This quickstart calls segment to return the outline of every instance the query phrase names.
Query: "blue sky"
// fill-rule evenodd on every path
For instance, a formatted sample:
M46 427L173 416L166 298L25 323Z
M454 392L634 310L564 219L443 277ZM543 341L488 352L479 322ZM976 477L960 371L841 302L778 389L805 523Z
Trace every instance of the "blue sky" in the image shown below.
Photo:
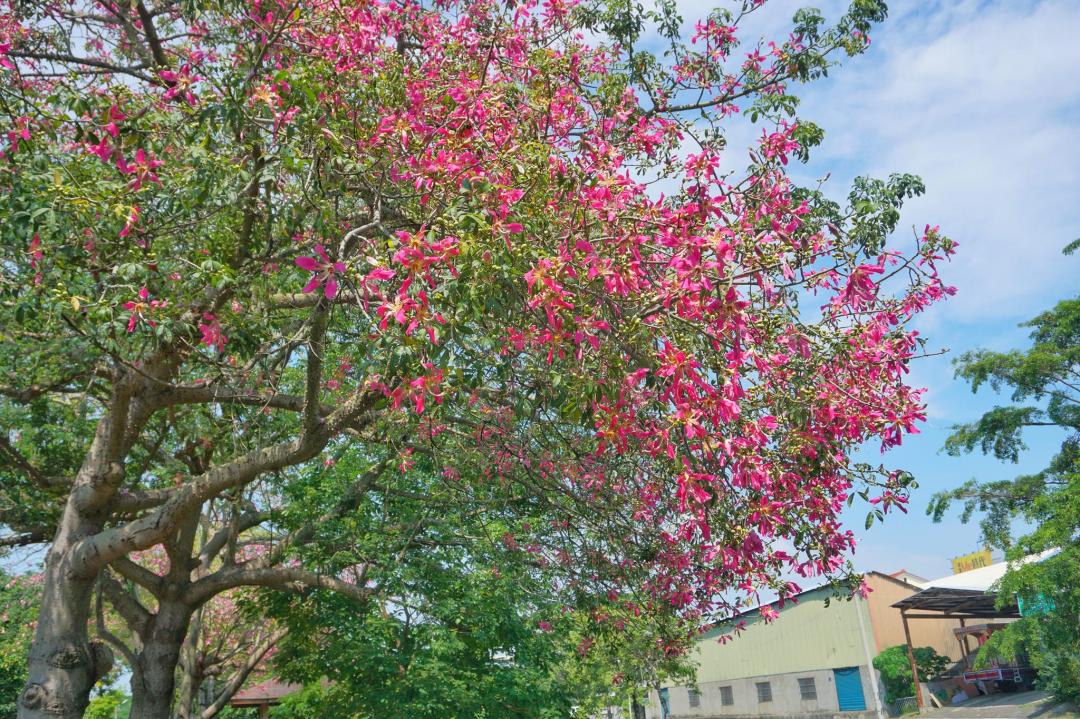
M890 3L890 18L872 34L871 50L832 72L826 80L794 90L804 100L799 114L825 128L826 138L808 167L795 170L805 182L831 173L830 193L843 198L852 178L863 173L882 177L893 171L917 173L926 181L928 193L905 208L900 231L935 223L960 244L957 256L944 273L959 294L921 319L918 328L931 339L931 348L948 349L948 355L922 360L913 367L913 383L928 387L929 419L922 432L885 457L886 463L911 470L920 482L908 515L890 515L885 525L862 530L867 507L856 505L847 518L862 540L855 556L857 569L893 571L902 567L931 578L950 573L949 558L978 548L978 526L960 524L955 515L936 525L923 514L931 494L971 478L994 479L1041 468L1061 437L1050 429L1029 436L1030 450L1017 466L974 455L954 459L939 452L952 424L972 420L995 403L1008 400L985 390L976 395L952 377L951 358L978 346L1001 350L1026 346L1027 330L1016 326L1080 287L1080 256L1064 257L1060 248L1080 235L1080 52L1074 33L1080 26L1080 3L1061 1L936 2L899 0ZM812 3L834 19L846 4L835 0L773 0L747 31L779 38L795 9ZM707 5L687 0L680 4L685 20L698 17ZM876 449L866 450L867 460L882 461Z

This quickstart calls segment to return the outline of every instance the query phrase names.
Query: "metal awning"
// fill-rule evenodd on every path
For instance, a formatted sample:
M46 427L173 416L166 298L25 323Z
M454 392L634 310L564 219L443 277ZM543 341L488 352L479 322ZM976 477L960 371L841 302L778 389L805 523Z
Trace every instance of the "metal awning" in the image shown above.
M964 631L967 619L1012 619L1020 616L1015 600L1003 606L997 606L998 595L987 588L963 588L952 586L929 586L921 591L897 602L890 606L900 609L906 640L909 660L916 687L916 701L919 708L923 707L922 691L908 622L912 619L959 619L960 627L956 634L962 652L964 665L968 667L970 651L968 644L968 632Z
M910 618L1020 618L1019 609L1014 601L1001 607L997 606L998 596L994 593L980 590L939 587L930 587L897 602L891 606L900 609ZM941 615L918 615L908 613L914 611L937 612Z

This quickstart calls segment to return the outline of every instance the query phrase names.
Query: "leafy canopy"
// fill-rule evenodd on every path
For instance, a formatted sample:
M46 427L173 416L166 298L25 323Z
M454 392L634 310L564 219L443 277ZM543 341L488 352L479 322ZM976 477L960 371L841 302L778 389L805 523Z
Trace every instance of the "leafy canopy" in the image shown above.
M1032 329L1030 348L1002 353L983 350L966 353L957 360L957 376L969 383L974 391L987 384L996 392L1008 392L1013 404L993 408L975 422L957 426L944 447L952 455L978 450L1004 461L1016 462L1026 448L1024 433L1058 431L1062 437L1060 448L1038 473L1000 480L972 480L955 489L936 494L927 511L938 522L953 504L960 504L964 522L979 512L982 534L989 545L1004 549L1009 560L1016 561L1033 554L1057 552L1041 561L1012 567L1000 584L1002 602L1018 597L1030 607L1048 607L994 635L979 657L1008 656L1023 648L1039 670L1042 684L1067 698L1077 699L1080 685L1080 598L1076 573L1080 562L1080 297L1060 301L1055 307L1024 324ZM1023 519L1031 530L1014 537L1013 522Z
M764 4L756 0L700 18L687 42L670 1L649 9L619 0L495 3L487 0L260 2L201 0L147 6L139 0L81 12L79 3L9 3L0 20L0 111L5 132L0 161L0 453L0 517L11 545L53 541L44 581L46 612L62 606L67 626L39 624L35 647L66 641L85 654L91 594L103 592L141 638L183 634L166 622L240 586L337 590L369 607L405 606L424 594L447 596L438 583L413 583L398 554L465 545L451 577L477 570L497 540L523 548L546 598L514 620L564 605L596 617L673 615L690 627L728 616L768 589L785 596L800 590L788 577L849 576L853 534L838 520L845 502L862 495L881 513L905 504L913 478L904 471L854 462L850 454L868 441L893 448L925 418L921 391L905 379L925 340L908 326L919 313L952 293L937 272L954 244L931 225L904 244L891 240L904 202L924 189L911 175L858 179L844 206L791 181L788 162L807 159L823 131L800 117L793 89L868 47L868 29L887 12L879 0L857 0L832 24L815 10L800 11L786 40L739 45L739 23ZM32 655L29 700L48 705L50 687L76 687L55 702L77 710L90 688L47 660L45 649ZM746 154L728 151L725 121L741 112L762 131ZM641 41L647 24L660 28L663 48L654 53ZM170 558L167 570L141 563L153 547ZM351 547L338 529L352 522L361 529ZM431 604L432 632L444 631L447 619Z

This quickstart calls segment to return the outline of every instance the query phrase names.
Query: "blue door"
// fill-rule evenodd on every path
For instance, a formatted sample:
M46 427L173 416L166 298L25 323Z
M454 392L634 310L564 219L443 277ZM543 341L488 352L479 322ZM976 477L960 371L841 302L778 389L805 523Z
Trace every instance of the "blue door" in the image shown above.
M860 671L858 667L834 669L834 678L839 704L839 710L844 711L866 711L866 706L861 679Z

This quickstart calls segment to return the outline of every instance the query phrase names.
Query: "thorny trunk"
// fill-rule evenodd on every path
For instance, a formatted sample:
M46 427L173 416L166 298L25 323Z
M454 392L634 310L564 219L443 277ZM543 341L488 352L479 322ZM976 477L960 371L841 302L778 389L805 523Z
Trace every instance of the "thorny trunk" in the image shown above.
M72 565L72 549L78 539L99 530L99 523L89 520L76 510L73 499L69 499L55 538L46 559L41 611L28 658L28 681L19 699L18 719L78 719L82 717L93 685L110 670L113 662L112 652L102 643L89 640L87 625L91 615L91 600L96 578L81 576Z
M158 612L150 622L143 642L142 649L137 656L132 678L132 701L131 716L140 719L170 719L173 705L176 673L181 650L191 617L191 607L182 603L162 602Z

